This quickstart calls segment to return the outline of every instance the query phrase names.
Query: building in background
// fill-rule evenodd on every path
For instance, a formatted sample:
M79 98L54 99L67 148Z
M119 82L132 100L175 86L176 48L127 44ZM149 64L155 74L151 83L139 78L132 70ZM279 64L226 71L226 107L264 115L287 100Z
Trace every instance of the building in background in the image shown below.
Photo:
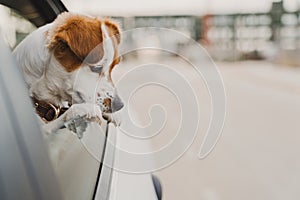
M300 46L300 22L299 7L293 11L287 11L284 6L284 2L282 1L274 1L267 12L257 12L225 14L218 14L210 13L201 15L193 14L189 15L185 14L151 15L148 14L144 16L140 14L136 16L125 15L123 16L112 16L119 21L122 26L123 30L144 27L157 27L174 29L193 39L203 45L214 59L226 61L235 61L249 59L268 59L290 65L300 65L300 58L298 62L298 57ZM15 24L5 25L6 29L2 31L4 36L12 48L34 28L30 23L23 23L21 18L9 9L2 7L0 9L0 23L5 24L6 18L14 18ZM125 39L126 45L137 46L140 39L144 39L142 35L138 36L136 35ZM190 44L185 44L181 41L175 41L173 46L174 52L178 52L185 48ZM153 33L153 39L157 42L163 42L161 38Z
M299 24L300 18L299 11L287 11L284 7L283 1L274 1L268 12L223 14L207 14L202 16L192 15L147 16L123 17L116 17L122 24L123 30L142 27L161 27L174 29L183 33L202 44L207 49L214 59L220 60L231 61L254 59L268 59L290 65L298 65L298 57L296 56L300 47L300 28ZM178 49L185 45L178 41ZM134 43L136 38L127 41Z

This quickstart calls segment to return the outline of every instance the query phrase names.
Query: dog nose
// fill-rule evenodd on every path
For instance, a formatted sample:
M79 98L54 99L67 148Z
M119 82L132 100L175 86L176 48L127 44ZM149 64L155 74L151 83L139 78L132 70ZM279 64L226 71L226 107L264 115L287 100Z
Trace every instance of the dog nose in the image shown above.
M111 101L111 106L112 112L115 112L121 110L124 106L124 105L121 99L117 94L113 99L112 103Z

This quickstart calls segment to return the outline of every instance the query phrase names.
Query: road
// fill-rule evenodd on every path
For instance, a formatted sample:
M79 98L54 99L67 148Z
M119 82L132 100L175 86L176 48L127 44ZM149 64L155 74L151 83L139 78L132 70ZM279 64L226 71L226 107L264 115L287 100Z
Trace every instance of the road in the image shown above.
M196 76L192 67L176 58L156 59L156 60L177 70L188 79L195 92L198 99L198 105L200 112L200 121L196 139L183 156L174 163L154 172L162 182L164 195L163 199L168 200L279 200L296 200L300 199L300 161L299 157L300 149L300 68L292 68L274 65L265 61L254 61L231 63L216 63L223 77L227 97L225 125L220 139L211 154L203 160L199 160L197 156L206 131L212 110L210 103L209 94L202 79ZM167 121L159 134L151 138L153 149L157 150L167 144L176 134L180 120L180 108L176 99L165 88L154 85L144 87L135 93L130 106L138 113L138 119L132 119L144 126L151 122L148 113L149 108L155 104L162 104L167 113ZM114 80L119 81L138 65L151 62L151 58L125 60L114 72ZM172 79L168 74L159 74L159 70L147 75L154 78L161 77ZM127 84L135 84L144 78L140 76L131 79ZM179 87L174 78L174 87ZM122 87L119 86L121 95L122 97ZM140 151L131 147L132 151Z

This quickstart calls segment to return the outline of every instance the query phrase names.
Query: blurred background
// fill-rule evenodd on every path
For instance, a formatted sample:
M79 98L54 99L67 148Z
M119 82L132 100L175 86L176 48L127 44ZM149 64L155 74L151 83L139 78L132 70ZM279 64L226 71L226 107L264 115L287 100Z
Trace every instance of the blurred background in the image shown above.
M118 0L62 0L69 10L97 16L109 16L117 20L124 31L141 27L159 27L177 30L201 44L217 65L223 77L227 99L227 114L221 138L212 153L201 161L197 156L210 120L212 110L209 93L203 80L195 77L195 72L189 63L185 62L175 54L166 55L152 51L138 51L123 56L123 62L114 71L113 78L117 82L134 67L151 62L158 62L173 68L186 77L196 93L199 103L200 113L198 135L190 148L177 162L154 173L161 179L164 193L163 199L172 200L187 199L192 200L296 200L300 199L300 122L300 0L242 0L226 0L222 1L212 0L180 0L176 1L164 0L141 1L135 0L122 1ZM163 104L168 114L167 122L159 134L151 142L155 150L174 137L180 121L180 109L174 97L160 87L148 86L137 92L132 100L137 117L141 125L149 123L148 109L154 104ZM0 24L7 42L12 48L35 28L6 7L0 7ZM154 42L159 44L165 41L153 32L150 38L143 37L143 33L123 38L123 45L138 47L141 40L146 40L150 43ZM174 41L170 47L176 54L187 50L200 65L203 57L195 52L191 44L183 41ZM134 84L144 77L137 77L127 84ZM148 76L164 76L154 72ZM7 23L8 19L14 23ZM173 86L176 87L176 79ZM166 79L171 78L165 75Z
M258 0L240 2L236 0L228 0L221 2L215 0L209 1L204 1L190 0L173 2L168 0L160 1L146 1L142 3L136 0L132 0L125 2L114 0L108 2L91 0L63 0L64 3L70 11L81 12L96 16L109 16L115 18L121 25L123 30L127 30L142 27L162 27L177 30L196 40L206 48L214 59L224 61L253 60L265 59L289 65L298 65L297 52L300 44L299 37L299 18L300 1L296 0L266 0L262 1ZM33 27L28 24L20 23L21 19L2 6L0 24L6 26L6 30L2 30L5 34L9 43L12 47L23 38L23 35L31 31ZM5 24L9 18L14 18L14 23ZM177 49L187 44L181 44L178 40ZM133 45L138 42L137 40L129 41Z

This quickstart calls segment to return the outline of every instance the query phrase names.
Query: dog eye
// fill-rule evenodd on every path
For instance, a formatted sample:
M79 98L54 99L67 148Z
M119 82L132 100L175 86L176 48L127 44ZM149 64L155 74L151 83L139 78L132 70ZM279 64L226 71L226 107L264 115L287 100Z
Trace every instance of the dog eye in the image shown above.
M100 74L102 71L103 67L95 66L89 66L91 71L95 73L96 73Z

